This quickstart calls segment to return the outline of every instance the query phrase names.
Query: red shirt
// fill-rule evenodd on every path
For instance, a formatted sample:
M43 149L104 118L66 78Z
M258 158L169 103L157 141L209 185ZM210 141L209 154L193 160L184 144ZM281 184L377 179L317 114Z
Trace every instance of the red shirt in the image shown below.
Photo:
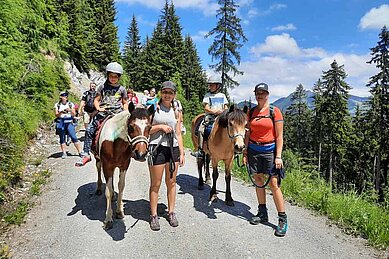
M275 127L274 126L271 118L255 118L258 116L269 116L270 114L269 107L260 113L258 108L255 108L252 114L249 125L250 131L250 137L249 137L252 141L264 143L273 142L275 141L276 137ZM281 112L278 107L274 107L274 123L278 122L283 121L283 117Z

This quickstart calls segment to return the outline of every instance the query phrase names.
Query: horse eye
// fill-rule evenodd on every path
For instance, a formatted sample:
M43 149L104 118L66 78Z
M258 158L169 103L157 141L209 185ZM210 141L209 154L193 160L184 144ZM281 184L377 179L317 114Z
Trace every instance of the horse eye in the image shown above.
M134 131L134 127L131 125L129 125L128 128L129 133L133 133Z

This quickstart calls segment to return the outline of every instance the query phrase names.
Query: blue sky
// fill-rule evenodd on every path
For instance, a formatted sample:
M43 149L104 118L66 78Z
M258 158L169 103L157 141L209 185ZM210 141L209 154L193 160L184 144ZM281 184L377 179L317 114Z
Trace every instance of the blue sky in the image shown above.
M297 0L273 1L249 0L237 0L238 7L238 16L242 19L241 24L248 40L241 49L241 63L238 68L245 74L234 78L240 82L240 86L229 92L236 102L252 96L253 87L260 82L265 82L269 84L271 101L286 96L293 92L299 83L303 84L306 89L311 89L313 85L321 76L323 71L328 71L332 62L335 58L339 65L344 65L347 75L346 81L353 89L349 92L354 95L365 96L370 95L366 86L368 78L378 72L374 66L365 63L371 58L369 48L376 46L381 28L385 25L389 28L389 5L388 1L362 0L313 0L309 1ZM182 35L189 34L194 39L203 67L209 73L213 73L209 69L209 64L213 63L207 51L213 40L212 38L204 39L204 35L216 25L216 11L218 7L216 0L175 0L174 4L183 29ZM142 39L151 34L164 6L165 0L116 0L117 16L116 24L119 30L119 39L123 43L133 15L136 17Z

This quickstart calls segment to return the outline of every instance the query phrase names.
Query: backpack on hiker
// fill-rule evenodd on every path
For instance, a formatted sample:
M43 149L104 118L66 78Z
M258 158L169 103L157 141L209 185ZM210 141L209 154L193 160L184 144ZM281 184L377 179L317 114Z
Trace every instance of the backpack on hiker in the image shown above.
M85 104L84 109L85 112L91 113L95 111L96 109L94 105L94 99L96 95L96 92L87 91L86 96Z

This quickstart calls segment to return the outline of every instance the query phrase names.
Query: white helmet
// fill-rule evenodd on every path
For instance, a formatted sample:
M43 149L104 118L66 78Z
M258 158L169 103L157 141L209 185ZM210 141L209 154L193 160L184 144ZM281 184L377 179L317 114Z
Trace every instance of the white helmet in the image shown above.
M115 62L113 62L109 63L106 67L106 72L109 73L107 72L115 73L121 75L123 74L123 69L121 65L119 63Z
M207 81L207 84L219 84L221 85L222 83L219 77L217 76L210 76Z

